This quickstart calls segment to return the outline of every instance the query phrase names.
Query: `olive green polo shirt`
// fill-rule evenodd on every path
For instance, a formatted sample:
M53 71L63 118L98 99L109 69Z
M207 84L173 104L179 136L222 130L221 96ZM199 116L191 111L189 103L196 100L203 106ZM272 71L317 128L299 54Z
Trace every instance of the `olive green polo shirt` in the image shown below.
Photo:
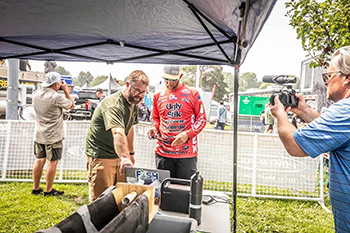
M118 156L116 153L114 148L113 137L111 130L113 128L124 128L126 136L128 134L130 129L133 125L138 123L137 114L137 105L133 104L129 104L123 95L122 91L118 91L118 92L106 98L101 102L95 110L92 118L86 140L85 152L88 156L96 158L117 158Z

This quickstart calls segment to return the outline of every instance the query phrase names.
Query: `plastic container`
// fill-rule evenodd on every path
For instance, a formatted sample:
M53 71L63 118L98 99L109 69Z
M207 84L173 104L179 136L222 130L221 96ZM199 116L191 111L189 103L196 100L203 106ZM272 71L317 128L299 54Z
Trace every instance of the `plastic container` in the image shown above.
M196 220L189 218L179 217L164 215L156 215L153 219L149 226L149 231L148 229L147 233L159 233L163 232L170 233L196 233L197 224Z

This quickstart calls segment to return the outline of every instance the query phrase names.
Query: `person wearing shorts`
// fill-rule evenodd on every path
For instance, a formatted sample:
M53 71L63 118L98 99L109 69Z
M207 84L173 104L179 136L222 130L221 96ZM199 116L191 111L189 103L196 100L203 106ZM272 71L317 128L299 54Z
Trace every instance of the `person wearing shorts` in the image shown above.
M90 125L86 139L85 153L87 156L87 165L89 189L89 202L96 200L106 189L120 181L125 182L124 167L131 166L135 163L134 152L134 130L133 125L138 124L137 113L137 104L143 100L148 88L149 80L145 73L139 70L135 70L129 76L124 89L103 99L98 105L94 112Z
M35 128L34 153L36 157L36 161L33 168L33 189L31 194L36 195L42 194L43 190L40 186L40 181L44 166L48 160L48 164L46 172L46 190L44 193L45 196L54 196L61 195L65 192L56 190L52 187L57 169L57 165L62 156L62 140L64 139L63 116L63 109L73 109L75 105L73 100L69 93L67 84L62 83L60 74L54 72L50 72L45 75L45 80L41 85L43 88L35 92L33 96L33 101L35 116ZM61 88L65 95L56 92Z

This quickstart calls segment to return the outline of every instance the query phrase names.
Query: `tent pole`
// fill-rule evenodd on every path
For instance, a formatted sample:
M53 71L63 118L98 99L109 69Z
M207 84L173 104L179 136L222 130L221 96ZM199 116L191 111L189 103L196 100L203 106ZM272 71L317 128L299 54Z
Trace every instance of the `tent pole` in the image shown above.
M234 67L235 68L234 73L234 90L233 111L234 115L233 124L233 221L232 225L233 224L232 228L233 232L236 232L237 226L236 207L237 209L237 157L238 153L237 149L237 141L238 121L238 89L239 69L239 65L236 64Z

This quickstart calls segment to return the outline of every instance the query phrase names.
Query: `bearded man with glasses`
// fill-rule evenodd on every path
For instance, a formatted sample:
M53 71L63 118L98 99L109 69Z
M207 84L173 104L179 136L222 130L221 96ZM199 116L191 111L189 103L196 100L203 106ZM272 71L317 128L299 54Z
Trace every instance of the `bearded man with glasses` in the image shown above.
M329 184L329 191L335 225L335 230L337 233L350 232L350 46L339 48L333 55L327 73L321 75L327 88L327 98L334 102L324 113L320 114L307 106L305 100L301 94L296 95L299 100L298 106L293 108L288 107L286 110L277 97L275 99L275 105L271 108L271 112L277 119L279 136L286 149L290 155L300 157L309 156L313 158L330 151ZM289 110L298 115L308 123L309 123L305 128L297 129L288 120L287 113Z
M138 124L137 111L137 104L142 101L147 91L149 80L146 74L142 71L136 70L129 75L125 85L125 88L103 99L96 108L91 121L89 130L86 139L85 153L87 156L87 163L89 190L89 202L94 201L103 192L109 187L119 182L125 182L125 177L124 168L127 166L133 166L135 162L134 153L134 130L133 125Z
M188 87L180 82L183 75L180 66L165 66L164 71L163 78L165 82L166 89L155 94L153 104L153 109L152 113L153 125L148 134L149 139L157 139L157 146L155 150L155 156L157 169L169 170L171 178L189 179L195 172L197 168L198 140L197 135L205 128L206 122L206 116L204 106L200 96L196 89Z

